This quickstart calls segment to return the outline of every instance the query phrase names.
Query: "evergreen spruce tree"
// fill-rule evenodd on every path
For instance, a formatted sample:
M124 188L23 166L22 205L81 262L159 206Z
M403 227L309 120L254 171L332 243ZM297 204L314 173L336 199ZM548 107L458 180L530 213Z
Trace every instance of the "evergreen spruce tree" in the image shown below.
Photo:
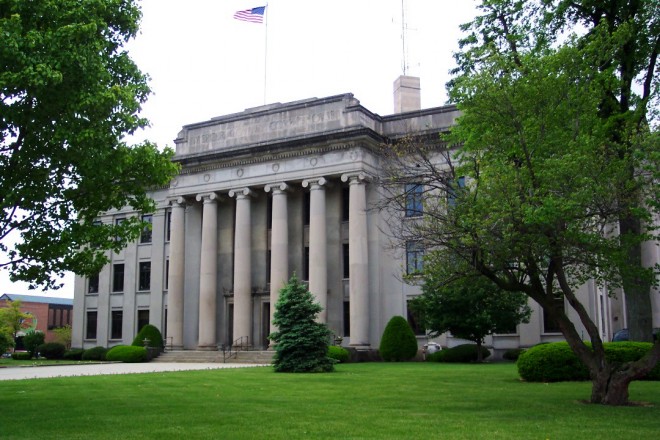
M328 372L333 371L335 361L327 356L328 348L328 343L331 333L326 325L315 321L316 316L322 309L321 305L314 302L313 296L294 274L289 281L280 291L273 322L278 331L270 335L270 339L275 343L276 354L274 358L274 367L276 372Z

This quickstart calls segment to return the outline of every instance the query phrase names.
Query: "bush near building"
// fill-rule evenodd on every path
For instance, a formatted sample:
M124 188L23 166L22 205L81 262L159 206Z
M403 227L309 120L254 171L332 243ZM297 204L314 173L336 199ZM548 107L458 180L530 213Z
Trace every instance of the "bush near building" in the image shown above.
M49 360L56 360L63 359L66 349L64 345L60 343L55 342L51 342L42 344L37 347L37 351L40 357L44 357Z
M533 347L521 354L516 364L521 378L530 382L586 381L590 379L588 369L575 355L566 342L555 342L557 343L541 344ZM614 342L604 344L606 359L613 365L621 365L625 363L638 360L651 350L652 343L630 342ZM643 380L660 380L660 364L656 366Z
M401 316L394 316L389 321L383 333L379 349L380 356L386 361L396 361L394 362L406 361L414 358L418 351L418 347L417 340L413 331L406 319Z
M45 337L44 333L40 331L30 330L25 335L23 338L23 343L24 347L30 355L32 357L34 357L37 351L37 348L45 342Z
M120 345L113 347L106 352L106 360L111 361L116 361L128 363L136 363L145 362L147 359L147 350L145 347L141 347Z
M427 356L427 361L432 362L465 363L476 362L478 361L478 346L475 344L464 344L433 353ZM491 355L490 351L481 345L481 360L485 359Z
M328 346L328 357L334 359L340 363L345 363L349 361L350 357L348 350L342 347L338 346Z
M157 327L151 324L147 324L140 330L134 339L131 345L139 347L145 347L145 339L148 339L148 346L156 348L162 351L164 346L163 345L163 338L161 333Z
M63 358L66 360L82 360L82 356L85 351L84 349L70 349L65 352Z
M107 348L98 346L85 350L82 356L82 360L91 360L102 361L106 360Z

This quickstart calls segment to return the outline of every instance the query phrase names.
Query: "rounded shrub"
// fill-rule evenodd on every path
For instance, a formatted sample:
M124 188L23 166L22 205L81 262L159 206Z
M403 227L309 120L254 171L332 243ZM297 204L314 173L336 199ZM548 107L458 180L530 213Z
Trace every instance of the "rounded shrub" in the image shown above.
M106 354L106 360L111 361L116 361L128 363L134 363L145 362L147 359L147 351L145 347L141 347L120 345L110 348Z
M555 343L539 345L531 348L519 357L517 362L518 372L522 379L532 382L577 381L590 380L588 370L572 351L566 342ZM604 344L606 359L616 367L625 363L638 360L651 350L653 344L638 342L615 342ZM658 365L641 380L660 380L660 365Z
M449 348L432 354L427 357L430 361L437 362L462 363L476 362L478 358L477 353L477 344L463 344L455 347ZM490 356L490 351L486 348L481 346L482 360Z
M161 352L163 349L163 338L161 333L158 328L151 324L147 324L140 330L134 339L131 345L139 347L144 347L144 340L147 339L149 340L148 346L151 347L158 348Z
M82 356L82 360L89 360L102 361L106 360L107 348L98 346L85 350Z
M559 342L555 343L541 344L530 348L520 355L516 364L518 372L522 379L532 382L580 381L589 379L589 373L586 367L580 362L566 342Z
M82 356L85 351L84 349L79 349L75 348L77 349L72 349L65 351L63 359L67 360L82 360Z
M56 342L50 342L48 343L44 343L37 347L37 350L40 356L46 358L50 360L56 360L63 359L66 349L64 345L60 343Z
M394 316L389 321L383 333L379 349L380 355L384 361L404 361L412 359L418 353L418 344L414 333L406 319L401 316Z
M15 360L28 360L32 359L32 354L29 352L16 352L12 353L12 359Z
M341 363L345 363L349 361L350 357L348 350L342 347L338 346L328 346L328 352L327 356L331 358L336 360Z

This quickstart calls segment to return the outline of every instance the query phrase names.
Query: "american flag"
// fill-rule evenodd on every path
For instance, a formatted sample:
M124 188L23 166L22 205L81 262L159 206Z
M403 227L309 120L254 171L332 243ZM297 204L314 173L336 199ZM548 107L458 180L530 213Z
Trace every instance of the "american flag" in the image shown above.
M266 6L262 6L236 12L233 17L235 19L255 23L263 23L264 15Z

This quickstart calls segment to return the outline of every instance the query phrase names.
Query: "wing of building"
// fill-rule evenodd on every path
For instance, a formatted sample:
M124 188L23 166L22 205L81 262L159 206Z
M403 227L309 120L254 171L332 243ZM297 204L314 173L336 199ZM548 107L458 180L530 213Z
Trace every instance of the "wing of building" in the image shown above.
M421 290L402 281L402 274L418 256L414 246L399 250L392 249L383 212L373 209L380 197L373 179L383 171L378 146L409 134L435 136L453 125L458 113L454 105L421 110L418 78L402 77L395 82L395 115L380 116L363 107L352 94L263 106L185 126L177 136L175 161L181 164L181 173L166 187L150 193L159 209L145 218L153 225L137 242L110 256L111 262L95 278L75 278L73 347L89 347L130 343L141 326L151 322L164 333L168 347L213 350L240 340L254 347L266 348L278 291L293 272L304 281L324 308L320 317L345 344L361 349L377 348L388 320L395 315L409 316L406 302ZM561 334L544 317L535 304L531 322L520 326L513 334L493 336L487 343L499 350L561 339ZM600 324L605 338L623 325L621 302L608 298L607 292L587 283L580 293ZM118 222L139 212L119 211L105 214L102 222ZM462 342L445 335L439 341L450 346ZM418 329L420 346L428 341L422 329Z

